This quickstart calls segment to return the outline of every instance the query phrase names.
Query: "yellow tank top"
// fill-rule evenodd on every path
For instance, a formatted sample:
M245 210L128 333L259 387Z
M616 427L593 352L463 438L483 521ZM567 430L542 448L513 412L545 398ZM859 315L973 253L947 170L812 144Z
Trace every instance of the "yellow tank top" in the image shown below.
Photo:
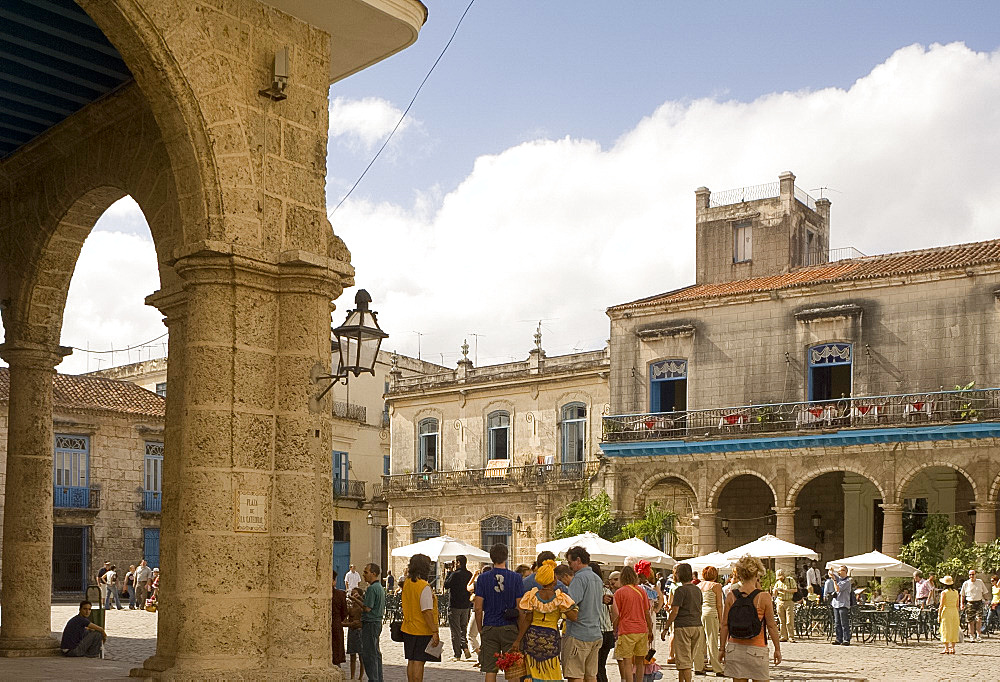
M402 632L414 635L433 635L436 631L428 626L420 608L420 595L424 588L428 586L427 581L423 580L414 581L407 579L403 582L402 599L402 607L403 613ZM432 591L434 613L437 614L437 598Z

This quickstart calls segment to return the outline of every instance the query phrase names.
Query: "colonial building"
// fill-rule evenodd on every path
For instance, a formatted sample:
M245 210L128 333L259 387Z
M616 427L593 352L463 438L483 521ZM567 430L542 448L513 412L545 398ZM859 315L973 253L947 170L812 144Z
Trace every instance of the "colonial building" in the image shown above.
M980 542L995 539L1000 466L1000 294L1000 240L867 257L851 250L830 251L830 201L811 197L795 186L792 173L783 173L775 183L719 193L696 190L696 281L692 286L611 307L611 415L604 418L603 450L607 467L602 479L620 514L636 514L650 499L680 499L679 512L695 509L696 542L691 553L726 550L769 532L819 551L827 559L878 549L893 555L930 512L946 513Z
M536 345L525 361L476 368L468 357L467 343L456 369L407 378L396 372L392 374L387 399L391 428L391 474L383 478L383 494L389 506L389 543L393 548L445 533L484 548L503 541L512 549L511 563L531 562L537 542L549 539L564 505L584 495L598 467L601 426L600 416L609 410L608 375L610 363L607 349L547 358L541 346L541 335L536 333ZM392 567L398 576L404 565L397 559Z
M382 396L388 391L390 371L404 378L445 371L444 367L405 356L379 351L373 376L364 374L332 387L332 414L335 424L332 454L332 500L333 568L338 572L338 585L343 588L344 577L352 563L359 566L372 561L386 568L388 555L387 506L381 495L381 477L389 472L388 410ZM160 395L166 395L167 357L95 371L86 376L119 379L132 382ZM156 509L158 515L160 499L156 497Z
M108 560L120 567L138 563L144 557L151 566L159 566L159 522L161 510L164 412L164 398L130 383L101 378L60 375L55 376L53 387L53 479L52 595L56 598L80 599L87 585L96 583L96 571ZM8 408L10 396L9 370L0 367L0 530L3 522L3 503L8 482L4 472L7 455Z

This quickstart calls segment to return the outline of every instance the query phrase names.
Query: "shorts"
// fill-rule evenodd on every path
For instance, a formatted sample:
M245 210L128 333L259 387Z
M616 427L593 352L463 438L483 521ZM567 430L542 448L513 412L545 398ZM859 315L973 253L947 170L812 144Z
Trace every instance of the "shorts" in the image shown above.
M765 646L753 646L734 643L730 641L726 645L725 650L724 673L726 677L757 680L770 680L769 667L769 648Z
M425 651L430 642L432 637L431 635L415 635L403 632L404 656L406 660L422 661L427 662L440 662L440 658L432 656Z
M517 625L506 625L504 626L484 626L481 632L481 644L479 654L480 669L482 673L497 673L496 655L510 650L517 635L518 629Z
M634 657L645 657L650 647L648 633L640 633L620 634L617 640L614 653L616 661Z
M572 637L564 636L562 647L562 660L563 676L567 678L596 678L598 674L598 656L604 638L592 641L583 641Z
M704 670L704 661L706 644L704 626L691 626L687 627L674 627L674 656L677 670L691 669Z
M983 602L981 599L977 601L966 601L965 606L965 611L967 620L973 620L971 619L981 618Z
M361 628L348 628L346 642L346 654L361 654Z

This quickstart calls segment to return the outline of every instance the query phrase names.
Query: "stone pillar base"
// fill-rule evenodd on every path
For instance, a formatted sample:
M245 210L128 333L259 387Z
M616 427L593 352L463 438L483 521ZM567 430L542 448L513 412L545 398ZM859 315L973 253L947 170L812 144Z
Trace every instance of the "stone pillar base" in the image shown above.
M59 646L60 642L52 637L40 637L38 638L4 639L0 639L0 657L34 657L55 656L62 655Z
M251 669L208 669L203 666L190 662L185 666L176 666L163 670L156 670L143 667L130 669L130 678L139 678L161 680L223 681L238 680L242 682L272 682L287 680L312 680L324 682L344 682L343 672L335 665L325 669L311 668Z

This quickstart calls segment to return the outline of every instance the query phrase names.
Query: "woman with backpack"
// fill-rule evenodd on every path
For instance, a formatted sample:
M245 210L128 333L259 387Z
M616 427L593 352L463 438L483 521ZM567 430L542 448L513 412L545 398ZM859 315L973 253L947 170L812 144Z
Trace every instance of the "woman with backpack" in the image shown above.
M774 645L773 659L776 666L781 662L779 637L774 615L774 607L770 594L761 590L760 579L766 572L760 559L746 555L739 559L733 567L738 581L726 601L721 626L721 647L720 658L724 664L724 674L738 682L770 680L767 641L769 636Z

